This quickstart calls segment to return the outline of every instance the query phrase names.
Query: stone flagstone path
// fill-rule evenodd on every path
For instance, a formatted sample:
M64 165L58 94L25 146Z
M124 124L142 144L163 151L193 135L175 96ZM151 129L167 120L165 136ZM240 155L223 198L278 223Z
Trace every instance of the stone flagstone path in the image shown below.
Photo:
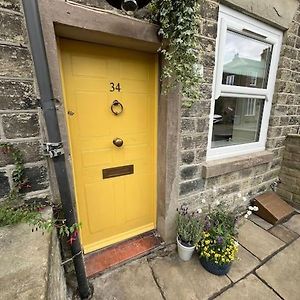
M169 248L127 264L96 278L92 281L94 285L94 299L115 300L133 300L137 299L150 300L202 300L206 299L231 300L239 299L264 300L282 299L289 300L300 300L300 214L296 214L285 223L273 226L255 216L241 227L239 238L240 245L239 260L235 262L227 276L218 277L209 273L203 269L195 255L190 262L181 262L174 248Z

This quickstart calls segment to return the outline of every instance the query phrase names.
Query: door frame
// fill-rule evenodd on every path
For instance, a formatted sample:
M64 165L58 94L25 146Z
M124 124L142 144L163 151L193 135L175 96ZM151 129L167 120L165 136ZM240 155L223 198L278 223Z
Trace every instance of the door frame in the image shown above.
M67 161L67 169L74 206L75 198L72 165L70 158L70 147L68 141L68 133L65 113L59 62L59 51L56 40L60 37L107 45L154 53L158 50L161 45L157 35L158 26L144 21L113 13L105 10L88 8L82 5L58 0L39 0L38 3L44 40L50 72L50 77L54 93L61 136ZM176 234L175 222L179 193L179 151L180 117L181 97L178 88L174 88L172 92L166 95L157 95L157 165L156 169L157 181L156 225L158 231L166 242L174 242ZM55 175L50 160L50 180L53 197L59 199L59 195ZM160 58L159 68L163 63Z

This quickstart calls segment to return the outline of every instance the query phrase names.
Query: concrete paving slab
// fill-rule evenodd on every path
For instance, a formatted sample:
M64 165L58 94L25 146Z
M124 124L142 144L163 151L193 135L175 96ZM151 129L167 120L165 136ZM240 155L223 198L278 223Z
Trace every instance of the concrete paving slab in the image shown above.
M299 283L300 279L300 239L298 239L278 253L271 259L262 266L256 271L259 277L266 281L268 285L272 287L283 299L292 300L298 300L300 293L300 287Z
M260 217L254 214L253 214L249 217L249 221L250 220L259 226L266 230L270 229L273 225Z
M266 285L254 275L251 274L245 278L216 298L216 300L234 300L238 299L249 300L279 300L280 298Z
M246 249L252 253L261 260L265 259L267 257L283 246L285 245L282 241L252 222L247 220L241 227L240 226L238 240Z
M48 261L50 238L49 234L42 235L42 231L31 232L31 227L25 224L21 224L14 226L7 226L0 228L0 243L1 247L0 256L0 262L1 266L0 271L0 300L15 299L29 299L33 300L38 299L45 299L46 291L48 265Z
M206 271L201 265L196 255L194 255L191 261L184 262L179 259L177 253L171 255L166 257L158 257L149 262L153 270L154 275L158 283L162 290L166 300L197 300L207 299L225 287L230 284L230 280L225 276L216 276Z
M93 299L98 300L131 300L135 299L152 300L164 300L156 284L152 275L152 271L148 264L146 259L142 259L131 263L117 269L109 273L103 275L93 280L94 288L94 295Z
M300 236L300 214L296 214L298 215L295 215L291 218L285 223L284 222L284 226L285 226L295 232L299 234Z
M238 281L240 279L250 272L256 267L259 265L260 261L254 256L244 248L240 245L239 248L238 256L238 260L234 261L230 270L228 274L228 277L234 282Z
M296 238L300 236L296 233L292 231L286 227L280 224L279 224L269 230L269 232L286 243L288 243L296 239Z

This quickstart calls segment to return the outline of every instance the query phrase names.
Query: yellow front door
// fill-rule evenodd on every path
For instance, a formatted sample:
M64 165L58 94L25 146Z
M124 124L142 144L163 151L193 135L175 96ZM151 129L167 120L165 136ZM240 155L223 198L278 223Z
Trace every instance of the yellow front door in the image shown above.
M60 39L62 73L65 101L65 108L71 148L71 152L78 216L82 225L81 232L81 239L85 253L90 252L155 228L156 224L156 106L157 94L157 58L155 54L70 40Z

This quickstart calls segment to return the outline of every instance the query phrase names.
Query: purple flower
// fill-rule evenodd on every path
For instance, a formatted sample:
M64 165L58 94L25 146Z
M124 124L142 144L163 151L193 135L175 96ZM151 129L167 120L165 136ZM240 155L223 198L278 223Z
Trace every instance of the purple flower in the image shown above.
M211 222L207 220L206 222L205 220L204 229L205 231L209 231L211 227Z
M223 244L223 238L220 236L218 236L216 240L218 242L216 243L220 245Z

